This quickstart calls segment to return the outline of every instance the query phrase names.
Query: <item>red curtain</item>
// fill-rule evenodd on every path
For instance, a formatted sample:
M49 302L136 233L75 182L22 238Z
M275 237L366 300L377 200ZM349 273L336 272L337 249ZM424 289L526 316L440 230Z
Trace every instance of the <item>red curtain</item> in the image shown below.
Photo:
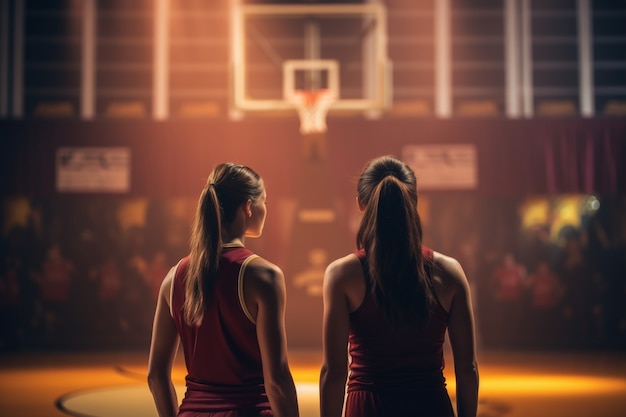
M626 131L623 125L615 123L608 124L596 123L590 124L572 123L571 125L543 128L540 137L543 144L546 172L547 191L552 194L563 193L595 193L611 196L626 193Z

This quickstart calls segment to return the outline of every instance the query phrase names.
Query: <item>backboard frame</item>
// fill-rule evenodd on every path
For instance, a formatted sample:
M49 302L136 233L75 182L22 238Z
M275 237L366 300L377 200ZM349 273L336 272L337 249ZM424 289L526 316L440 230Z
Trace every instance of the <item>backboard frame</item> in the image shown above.
M391 71L391 63L387 55L387 25L386 8L382 3L352 4L308 4L304 5L292 4L287 5L275 4L260 5L242 4L238 0L231 3L231 84L231 109L236 112L258 112L293 109L293 105L286 98L286 93L295 76L293 71L311 69L320 69L328 71L329 80L338 84L326 87L337 91L337 100L332 104L332 109L371 112L377 112L390 108L392 93ZM339 71L323 57L319 59L285 60L293 63L283 63L283 96L275 99L263 99L253 98L247 93L246 76L247 64L245 54L247 41L245 36L246 20L249 16L305 16L309 15L332 16L361 16L376 20L367 47L367 62L362 63L365 73L363 85L363 98L343 98L339 95L340 79L331 74Z

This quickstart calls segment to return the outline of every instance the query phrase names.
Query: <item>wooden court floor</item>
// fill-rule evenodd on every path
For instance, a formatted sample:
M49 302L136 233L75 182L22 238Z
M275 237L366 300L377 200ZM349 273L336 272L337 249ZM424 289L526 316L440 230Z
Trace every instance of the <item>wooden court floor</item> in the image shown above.
M481 352L479 358L481 385L479 407L479 417L626 417L626 352L594 352L590 353L554 352ZM23 417L39 417L86 416L95 417L156 416L145 381L147 357L145 352L53 353L30 353L0 355L0 416ZM290 362L298 390L301 416L319 416L317 383L321 356L319 352L303 351L291 351ZM184 374L182 355L178 356L173 378L180 396L183 392ZM451 373L453 364L449 357L446 373L450 395L454 397L454 381Z

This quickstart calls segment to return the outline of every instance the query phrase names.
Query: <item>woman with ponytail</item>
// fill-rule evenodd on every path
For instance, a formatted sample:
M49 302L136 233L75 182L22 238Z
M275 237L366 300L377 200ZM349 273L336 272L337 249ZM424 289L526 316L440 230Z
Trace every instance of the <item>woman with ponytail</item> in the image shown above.
M261 236L266 216L266 194L262 178L249 167L228 163L217 166L211 174L200 196L191 238L190 253L171 269L162 283L155 313L148 368L148 383L160 417L298 416L298 407L294 382L288 365L284 319L286 293L283 273L277 266L254 254L244 246L246 237ZM187 370L185 395L180 405L170 375L180 342Z
M476 417L478 394L478 372L475 351L474 323L468 281L459 263L454 259L423 246L421 224L417 209L417 189L415 176L410 167L394 157L384 156L370 161L360 175L357 186L357 203L363 215L357 237L357 251L333 262L328 266L324 280L323 361L320 379L321 415L325 417L344 417L366 416L389 417L401 416L450 417L455 415L443 374L443 353L444 335L448 331L453 354L456 380L456 408L459 417Z

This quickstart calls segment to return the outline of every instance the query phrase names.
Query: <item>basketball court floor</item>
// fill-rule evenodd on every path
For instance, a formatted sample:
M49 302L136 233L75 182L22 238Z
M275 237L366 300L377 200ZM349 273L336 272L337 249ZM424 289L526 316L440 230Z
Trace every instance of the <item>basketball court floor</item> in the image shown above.
M104 352L100 353L43 353L5 354L0 357L0 416L23 417L58 417L67 416L94 417L157 416L146 384L147 352ZM481 352L479 358L481 383L479 409L479 417L623 417L626 413L626 352L567 353L559 352ZM290 353L290 362L298 391L301 415L305 417L319 416L318 393L318 382L321 353L316 351L295 351ZM173 376L180 398L184 388L184 364L179 353ZM451 358L447 358L446 374L450 393L454 397L454 383Z

